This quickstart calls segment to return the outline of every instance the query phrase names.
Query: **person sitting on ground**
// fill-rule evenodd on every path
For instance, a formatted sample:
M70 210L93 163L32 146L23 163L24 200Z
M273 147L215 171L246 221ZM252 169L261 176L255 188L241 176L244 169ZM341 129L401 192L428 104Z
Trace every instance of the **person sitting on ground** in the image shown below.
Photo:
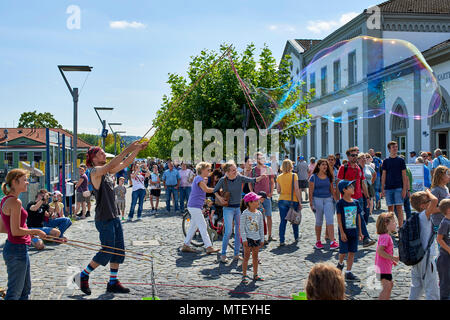
M45 189L41 189L36 196L36 200L28 203L26 210L28 211L27 225L29 229L38 229L42 231L47 235L54 237L59 237L61 233L59 230L51 227L44 227L44 222L45 218L50 216L49 210L50 210L48 202L49 197L48 193ZM45 247L43 240L38 237L31 238L31 244L38 250L43 250Z
M318 263L313 266L309 273L306 285L306 290L307 300L345 300L345 283L343 275L339 269L329 263Z

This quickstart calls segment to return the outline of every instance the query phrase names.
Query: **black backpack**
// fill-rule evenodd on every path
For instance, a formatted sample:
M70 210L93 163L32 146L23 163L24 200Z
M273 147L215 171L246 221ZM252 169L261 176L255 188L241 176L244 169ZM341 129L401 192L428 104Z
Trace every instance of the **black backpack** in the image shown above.
M409 266L415 265L419 263L424 257L427 253L427 261L429 257L430 248L434 240L435 233L432 228L432 230L430 238L425 251L423 247L420 238L420 224L419 213L415 212L412 212L410 217L405 221L403 225L399 230L399 240L398 244L399 256L399 260L405 264Z

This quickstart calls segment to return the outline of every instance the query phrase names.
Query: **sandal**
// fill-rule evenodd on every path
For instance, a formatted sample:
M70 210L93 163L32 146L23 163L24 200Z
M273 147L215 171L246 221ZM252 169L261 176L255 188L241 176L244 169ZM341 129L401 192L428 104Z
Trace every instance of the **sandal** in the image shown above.
M248 285L249 283L248 277L249 276L246 275L242 276L242 278L241 283L245 285Z
M256 281L263 281L265 280L261 277L257 275L254 275L254 276L253 280Z

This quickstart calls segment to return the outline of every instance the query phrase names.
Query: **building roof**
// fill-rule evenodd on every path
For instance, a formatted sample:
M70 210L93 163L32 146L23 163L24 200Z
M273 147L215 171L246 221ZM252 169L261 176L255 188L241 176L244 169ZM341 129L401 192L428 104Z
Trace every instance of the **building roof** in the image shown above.
M295 39L296 42L306 51L310 49L313 46L321 41L322 40L314 39Z
M26 138L36 142L36 144L31 145L27 145L13 146L9 145L8 148L34 148L45 147L46 141L46 137L45 128L7 128L8 132L8 137L6 140L4 133L5 128L0 128L0 149L5 148L5 142L8 141L8 142L19 138ZM92 146L79 138L78 139L77 147L83 149L87 149ZM72 137L72 134L63 129L55 128L51 128L50 130L64 134L69 137Z
M450 39L448 39L431 47L423 51L422 50L422 54L425 54L430 53L436 51L442 50L449 47L450 45Z
M409 14L413 13L422 14L450 14L450 0L390 0L377 5L380 9L382 13L389 13L400 14L405 13Z

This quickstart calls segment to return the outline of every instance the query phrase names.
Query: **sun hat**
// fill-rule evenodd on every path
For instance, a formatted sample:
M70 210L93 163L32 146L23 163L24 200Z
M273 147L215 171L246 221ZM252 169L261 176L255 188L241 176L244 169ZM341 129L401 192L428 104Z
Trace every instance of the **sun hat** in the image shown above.
M260 196L253 192L250 192L245 195L243 200L245 201L243 202L249 202L256 201L262 198L260 197L262 196Z

